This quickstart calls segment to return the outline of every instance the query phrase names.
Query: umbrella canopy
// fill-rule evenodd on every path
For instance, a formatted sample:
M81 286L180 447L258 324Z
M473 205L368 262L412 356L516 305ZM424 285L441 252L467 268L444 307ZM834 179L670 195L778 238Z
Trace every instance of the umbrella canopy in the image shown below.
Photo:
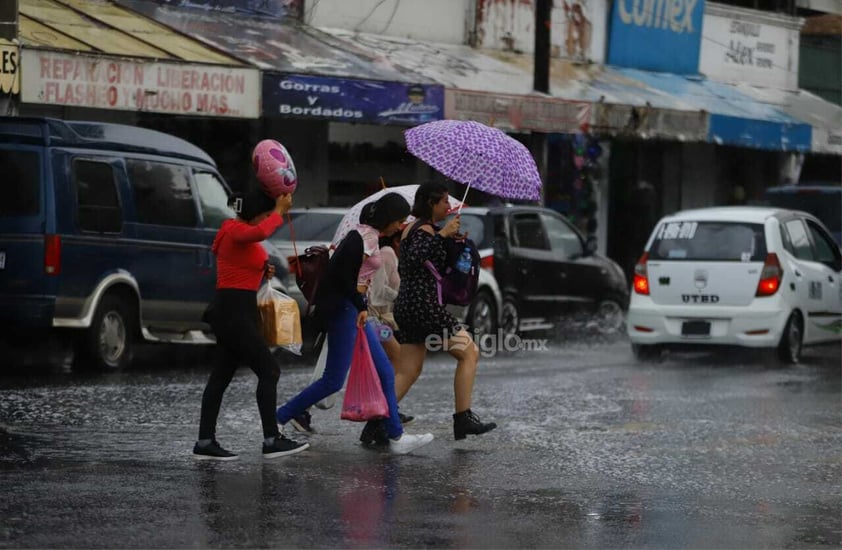
M534 160L528 149L521 143L499 130L474 121L442 120L423 124L404 131L408 151L438 171L454 180L493 195L510 199L539 200L542 183Z
M365 204L376 201L387 193L397 193L404 197L411 206L413 205L416 193L419 185L405 185L382 189L353 205L344 216L339 224L332 240L332 244L337 245L348 232L356 227L359 223L359 217L363 207ZM461 205L461 201L451 196L449 198L451 209L458 209ZM407 220L410 221L414 218L410 215Z

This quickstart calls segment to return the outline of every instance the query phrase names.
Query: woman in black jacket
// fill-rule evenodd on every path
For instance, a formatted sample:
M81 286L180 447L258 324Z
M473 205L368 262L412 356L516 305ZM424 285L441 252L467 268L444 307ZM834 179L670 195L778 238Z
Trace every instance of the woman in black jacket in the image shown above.
M343 239L331 257L326 274L320 283L315 300L316 314L326 326L328 338L327 362L322 377L313 383L278 409L277 418L282 425L302 414L312 405L341 389L350 368L358 327L364 327L369 347L389 408L389 416L384 422L391 452L405 454L433 440L432 434L413 435L405 434L399 418L394 386L394 370L381 344L374 324L368 322L366 295L368 284L380 265L378 234L397 231L409 212L409 205L399 194L389 193L377 201L366 206L360 216L360 225Z

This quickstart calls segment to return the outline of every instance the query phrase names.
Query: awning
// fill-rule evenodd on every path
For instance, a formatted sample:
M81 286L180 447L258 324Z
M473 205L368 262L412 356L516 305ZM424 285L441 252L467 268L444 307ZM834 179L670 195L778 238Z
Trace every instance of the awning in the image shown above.
M109 2L93 0L20 0L19 39L24 47L79 51L118 56L135 57L232 66L244 66L240 61L155 22Z
M21 43L21 102L40 103L77 107L223 117L256 118L260 115L260 74L256 69L247 67L238 60L164 26L112 3L99 0L20 0L19 38Z
M682 141L702 141L771 150L837 152L842 148L840 133L842 108L803 91L791 92L715 82L701 77L652 72L608 66L578 64L564 59L551 59L549 96L533 92L533 58L529 55L352 32L341 29L322 28L347 49L374 58L379 65L417 72L446 86L446 118L471 118L506 129L565 132L578 131L577 120L585 113L593 131L601 134L634 136L643 139L668 139ZM526 116L518 105L531 102L556 103L555 107L538 109L544 116L533 117L528 107Z
M444 92L439 83L416 72L379 63L369 56L348 48L331 36L290 17L264 17L188 7L165 6L142 0L118 0L121 4L172 28L190 35L243 61L263 70L263 115L376 124L410 124L441 119L444 115Z
M115 0L120 4L163 24L199 40L264 71L303 75L326 76L412 83L434 83L420 75L372 62L369 58L352 53L331 43L329 36L290 17L276 18L261 17L218 11L158 4L143 0Z

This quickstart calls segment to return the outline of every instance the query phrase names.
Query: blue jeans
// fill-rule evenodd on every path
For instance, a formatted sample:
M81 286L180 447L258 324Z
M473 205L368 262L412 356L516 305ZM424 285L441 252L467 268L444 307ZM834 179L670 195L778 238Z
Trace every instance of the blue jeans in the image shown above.
M328 396L341 390L350 368L357 333L356 320L358 312L350 301L344 300L332 313L328 328L328 349L326 365L322 377L314 382L278 409L277 414L278 423L285 424L294 417L302 414L311 406ZM380 342L379 337L372 322L367 322L365 328L369 347L389 409L389 416L385 421L386 432L390 438L396 439L402 435L403 429L398 414L398 406L394 386L394 370Z

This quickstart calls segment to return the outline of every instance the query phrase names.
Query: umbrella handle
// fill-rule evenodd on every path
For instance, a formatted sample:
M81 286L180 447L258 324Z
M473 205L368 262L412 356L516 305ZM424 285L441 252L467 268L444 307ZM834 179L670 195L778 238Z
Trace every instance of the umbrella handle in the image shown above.
M461 214L461 210L463 205L464 205L468 192L470 188L470 184L466 186L466 189L457 211L457 214Z

